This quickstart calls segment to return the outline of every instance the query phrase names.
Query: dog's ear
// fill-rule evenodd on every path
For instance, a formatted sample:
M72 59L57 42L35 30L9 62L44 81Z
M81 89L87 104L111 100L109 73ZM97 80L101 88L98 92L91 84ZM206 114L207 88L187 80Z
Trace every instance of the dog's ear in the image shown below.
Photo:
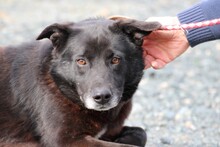
M70 33L70 26L74 24L72 23L60 24L54 23L56 24L53 24L45 28L37 38L37 40L40 40L46 38L50 39L53 45L53 47L58 49L64 45L65 44Z
M117 26L119 26L119 27L124 33L128 35L132 42L134 42L137 46L141 46L143 42L143 37L148 35L153 31L159 29L161 26L162 25L158 22L149 22L141 21L133 19L132 19L125 17L116 16L114 17L110 17L110 19L116 21Z

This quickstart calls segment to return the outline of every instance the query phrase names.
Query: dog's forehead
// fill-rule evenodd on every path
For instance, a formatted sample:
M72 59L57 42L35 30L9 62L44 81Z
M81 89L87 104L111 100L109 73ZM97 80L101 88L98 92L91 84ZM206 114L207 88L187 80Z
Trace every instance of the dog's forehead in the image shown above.
M99 26L106 26L106 27L110 25L112 25L116 22L114 21L109 19L101 18L95 18L91 19L88 19L81 21L75 24L82 27Z
M83 35L88 36L87 38L95 38L101 36L105 36L107 37L109 35L113 35L111 30L109 29L112 28L114 26L115 22L111 20L103 19L88 19L90 20L85 20L75 24L74 27L75 28L79 29Z
M73 26L73 30L80 30L78 32L77 35L72 34L74 35L73 36L69 41L73 43L70 44L74 44L75 48L77 46L82 50L83 48L98 49L104 50L108 48L109 50L109 48L114 50L116 46L117 47L119 51L121 47L122 49L124 44L121 41L124 36L120 33L115 33L110 29L113 27L117 27L114 25L116 21L104 19L91 19L87 20L77 23ZM74 33L75 31L72 32Z

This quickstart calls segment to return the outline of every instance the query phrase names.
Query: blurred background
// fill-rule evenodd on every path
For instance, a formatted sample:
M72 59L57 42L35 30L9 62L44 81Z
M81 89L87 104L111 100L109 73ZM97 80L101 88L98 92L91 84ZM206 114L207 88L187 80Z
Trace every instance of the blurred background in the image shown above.
M184 54L161 70L156 70L150 69L146 70L144 76L134 97L133 111L125 125L139 126L143 127L147 132L148 136L148 141L147 146L152 147L166 147L170 146L175 147L220 147L220 41L216 41L202 44L190 49ZM32 40L36 38L45 27L55 22L66 21L77 21L88 18L100 16L109 16L118 14L127 16L142 20L152 16L174 16L181 11L198 2L198 0L187 0L183 1L173 0L115 0L108 1L104 0L0 0L0 45L13 45Z

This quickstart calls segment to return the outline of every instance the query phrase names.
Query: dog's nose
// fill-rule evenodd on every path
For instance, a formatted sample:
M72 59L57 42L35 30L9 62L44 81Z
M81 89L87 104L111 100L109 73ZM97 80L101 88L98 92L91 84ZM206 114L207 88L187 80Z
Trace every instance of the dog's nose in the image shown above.
M96 89L93 95L93 98L96 103L101 104L105 104L109 102L112 96L111 91L108 89L102 88L98 88L100 89Z

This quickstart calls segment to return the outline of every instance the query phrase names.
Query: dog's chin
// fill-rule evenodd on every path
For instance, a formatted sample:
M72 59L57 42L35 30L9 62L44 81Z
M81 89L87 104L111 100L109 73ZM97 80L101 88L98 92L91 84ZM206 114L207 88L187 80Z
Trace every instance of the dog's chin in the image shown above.
M100 106L102 107L90 108L87 107L87 109L89 109L97 111L107 111L115 107L110 107Z
M119 103L114 101L103 105L99 104L97 104L97 103L93 101L88 99L89 100L84 101L84 104L87 109L89 109L97 111L107 111L117 106L118 104Z

